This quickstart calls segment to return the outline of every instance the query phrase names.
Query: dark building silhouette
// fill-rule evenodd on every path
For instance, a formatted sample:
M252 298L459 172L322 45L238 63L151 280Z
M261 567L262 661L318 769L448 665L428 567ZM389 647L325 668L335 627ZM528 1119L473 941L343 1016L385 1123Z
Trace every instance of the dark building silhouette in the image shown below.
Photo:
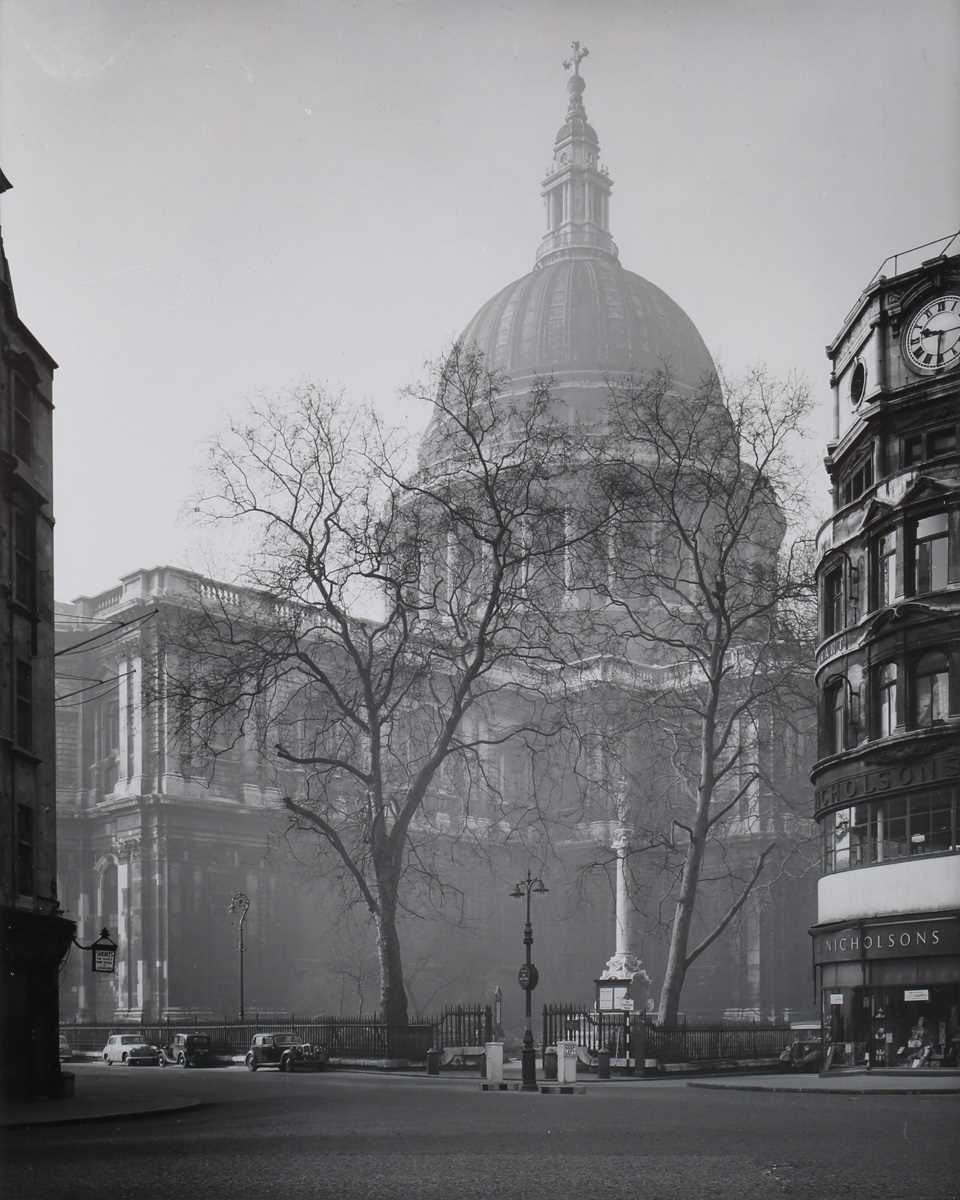
M0 493L0 789L0 923L0 1070L7 1095L54 1095L60 1086L57 1040L59 966L74 933L74 924L59 915L55 806L53 565L52 384L56 363L18 315L8 262L0 238ZM0 193L11 186L0 173Z

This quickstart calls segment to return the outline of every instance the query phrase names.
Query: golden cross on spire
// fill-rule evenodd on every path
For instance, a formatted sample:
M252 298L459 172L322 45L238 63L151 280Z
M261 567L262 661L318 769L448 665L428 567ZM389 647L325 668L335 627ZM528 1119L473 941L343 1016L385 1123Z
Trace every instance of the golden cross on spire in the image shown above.
M584 46L582 48L579 41L572 41L571 45L573 52L571 57L563 61L563 67L568 70L572 67L575 76L579 76L579 66L582 59L588 56L589 52L588 48Z

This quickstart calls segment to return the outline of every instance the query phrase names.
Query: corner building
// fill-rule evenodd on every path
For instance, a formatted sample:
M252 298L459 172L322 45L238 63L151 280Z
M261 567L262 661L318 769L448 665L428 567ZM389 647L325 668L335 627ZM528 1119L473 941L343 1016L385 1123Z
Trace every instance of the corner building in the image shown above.
M960 1048L960 253L960 235L887 259L854 306L827 352L832 365L835 424L826 462L833 493L833 514L818 533L818 576L822 640L818 648L819 750L814 772L815 814L823 836L817 924L812 930L815 974L828 1046L827 1065L884 1068L957 1067Z

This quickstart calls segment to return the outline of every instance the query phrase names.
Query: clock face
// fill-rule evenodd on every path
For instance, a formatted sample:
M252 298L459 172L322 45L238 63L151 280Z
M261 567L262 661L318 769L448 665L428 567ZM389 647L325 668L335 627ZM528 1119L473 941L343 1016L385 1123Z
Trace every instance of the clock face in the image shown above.
M927 371L935 371L957 365L960 360L960 295L944 294L930 301L914 315L907 328L904 338L904 348L907 359L916 368Z

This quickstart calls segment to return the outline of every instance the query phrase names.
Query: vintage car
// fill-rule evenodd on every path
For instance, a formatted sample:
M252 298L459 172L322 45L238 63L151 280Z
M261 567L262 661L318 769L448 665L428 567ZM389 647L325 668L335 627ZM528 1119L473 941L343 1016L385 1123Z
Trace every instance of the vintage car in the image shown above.
M281 1071L292 1072L298 1069L316 1068L326 1065L328 1055L322 1046L314 1047L302 1040L297 1034L290 1032L267 1032L254 1035L244 1060L248 1070L255 1071L262 1067L276 1067Z
M779 1059L782 1069L793 1072L815 1072L820 1070L823 1060L823 1049L820 1028L812 1026L793 1027L794 1039L788 1047L781 1052Z
M103 1061L109 1065L119 1062L128 1066L143 1065L157 1065L160 1061L160 1052L157 1046L146 1041L141 1034L115 1034L109 1036L102 1052Z
M184 1068L211 1065L211 1047L209 1035L201 1033L176 1033L171 1041L161 1048L160 1066L178 1065Z

